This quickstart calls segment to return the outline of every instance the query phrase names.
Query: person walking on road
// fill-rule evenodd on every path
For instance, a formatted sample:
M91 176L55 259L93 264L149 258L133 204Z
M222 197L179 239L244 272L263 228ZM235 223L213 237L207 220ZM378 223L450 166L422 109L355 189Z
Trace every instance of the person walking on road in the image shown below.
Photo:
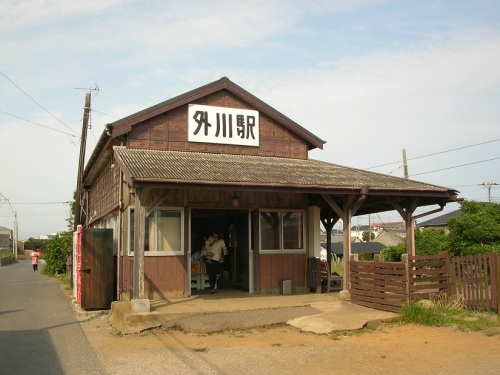
M33 271L37 271L38 269L38 261L40 253L39 254L39 249L36 249L32 254L31 259L32 257L32 261Z

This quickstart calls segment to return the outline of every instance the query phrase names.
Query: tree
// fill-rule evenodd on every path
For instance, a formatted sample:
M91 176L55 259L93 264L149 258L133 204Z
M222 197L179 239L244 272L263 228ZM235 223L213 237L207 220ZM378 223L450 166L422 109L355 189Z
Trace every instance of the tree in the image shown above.
M365 242L372 241L375 237L375 233L367 231L363 231L362 234L362 240ZM370 233L370 238L369 236Z
M45 247L48 240L40 239L35 239L31 237L24 243L24 249L27 250L34 250L38 248L42 249L42 251Z
M448 236L444 232L429 228L423 228L425 229L415 231L415 251L416 255L435 255L442 251L448 250L449 246ZM407 252L406 245L406 239L400 244L389 247L381 251L384 257L388 261L401 261L401 256Z
M422 228L424 229L415 231L415 246L416 255L435 255L442 251L445 251L449 249L449 245L448 236L442 231L437 230L430 228Z
M449 231L450 251L456 255L469 255L490 252L500 252L500 204L496 203L485 203L473 201L465 201L461 203L463 215L450 219L448 223Z
M68 256L72 254L72 233L68 231L48 241L44 253L44 257L46 264L44 268L44 273L51 275L60 274L66 272L66 260Z

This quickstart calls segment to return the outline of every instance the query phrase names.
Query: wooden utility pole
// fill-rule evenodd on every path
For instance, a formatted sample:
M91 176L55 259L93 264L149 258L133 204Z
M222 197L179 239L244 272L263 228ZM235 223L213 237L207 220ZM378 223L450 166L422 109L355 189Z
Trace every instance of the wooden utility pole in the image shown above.
M490 203L492 202L491 189L493 185L498 185L497 183L491 182L487 182L482 184L482 185L486 186L488 190L488 202Z
M409 178L408 169L407 159L406 154L406 149L404 149L402 150L403 158L404 174L404 178L407 179Z
M88 127L89 123L90 114L91 98L91 93L87 91L85 99L83 119L79 161L77 178L77 182L75 202L74 230L75 231L77 230L77 226L81 225L82 217L82 206L83 194L82 181L85 159L85 155L87 132Z

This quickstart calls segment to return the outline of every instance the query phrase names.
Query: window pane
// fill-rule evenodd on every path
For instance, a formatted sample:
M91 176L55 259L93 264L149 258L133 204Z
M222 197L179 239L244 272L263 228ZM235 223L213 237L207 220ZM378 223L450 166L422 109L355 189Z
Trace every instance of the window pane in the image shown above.
M280 212L261 212L261 242L262 250L276 250L281 249L280 234Z
M181 246L181 214L179 211L159 210L157 212L157 251L174 251L178 252L182 251Z
M303 214L300 212L283 212L283 235L284 249L303 249Z

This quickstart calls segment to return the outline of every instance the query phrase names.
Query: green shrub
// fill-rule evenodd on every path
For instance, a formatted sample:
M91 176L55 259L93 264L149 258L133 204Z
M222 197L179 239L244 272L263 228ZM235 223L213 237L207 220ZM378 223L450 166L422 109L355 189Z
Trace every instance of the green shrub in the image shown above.
M385 261L390 262L400 262L401 260L401 256L406 253L406 248L404 243L393 246L392 246L382 250L381 253L384 257Z
M358 260L361 261L372 261L374 258L374 254L370 253L359 253L358 256Z
M67 257L71 254L72 250L72 236L71 232L67 232L55 238L54 238L47 242L44 253L45 266L42 271L42 273L49 275L61 274L66 272L66 261Z

